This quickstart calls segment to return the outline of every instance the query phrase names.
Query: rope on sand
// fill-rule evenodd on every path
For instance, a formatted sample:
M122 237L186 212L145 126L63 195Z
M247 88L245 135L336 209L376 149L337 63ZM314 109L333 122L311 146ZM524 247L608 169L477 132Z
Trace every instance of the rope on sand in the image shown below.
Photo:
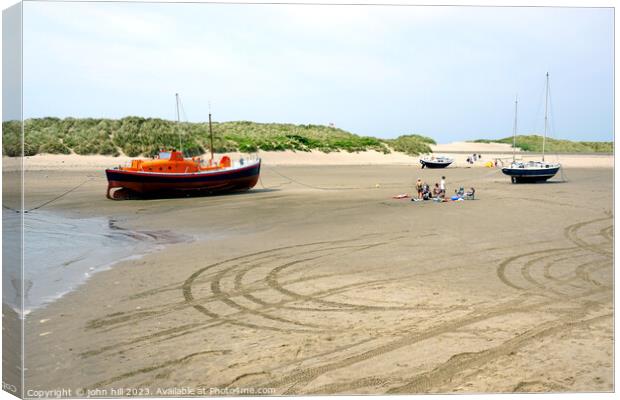
M288 182L281 183L277 185L271 186L269 187L265 186L262 180L262 175L259 174L259 181L263 189L274 189L279 188L285 185L293 183L290 179ZM263 168L265 168L264 166Z
M559 182L568 182L568 179L565 174L564 169L563 167L560 167L561 176L562 180Z
M13 211L16 213L20 213L20 211L16 209L9 207L3 204L2 206L3 208L8 210Z
M268 167L270 171L271 171L284 178L290 182L283 183L286 184L295 183L302 186L317 190L332 191L362 190L376 188L376 186L358 187L323 187L311 185L292 178L276 170L275 167ZM496 169L491 172L480 177L482 179L495 174L501 170ZM259 176L259 180L263 188L266 189L274 188L282 186L283 184L281 184L277 186L267 187L262 183L262 177ZM380 186L384 188L393 187L402 187L402 184L384 185L386 184ZM452 181L452 184L457 184L471 180L466 178L456 181ZM413 186L415 183L414 179L411 184Z
M269 167L269 170L274 172L278 175L286 179L287 179L291 182L293 182L305 187L317 190L355 190L364 189L360 187L343 188L325 187L321 187L308 184L302 182L298 180L292 178L278 171L273 167ZM265 188L266 188L262 183L262 178L261 180L261 184Z
M37 206L24 211L24 213L26 213L39 209L56 201L68 194L76 190L88 182L94 179L95 178L90 177L74 187L62 193L58 196Z
M101 178L99 177L90 175L86 175L89 177L83 181L79 184L72 188L62 193L56 197L37 206L23 211L23 213L27 213L39 209L56 201L68 194L76 190L85 184L89 181L95 180ZM8 210L13 211L16 213L21 213L21 211L3 204L2 207Z

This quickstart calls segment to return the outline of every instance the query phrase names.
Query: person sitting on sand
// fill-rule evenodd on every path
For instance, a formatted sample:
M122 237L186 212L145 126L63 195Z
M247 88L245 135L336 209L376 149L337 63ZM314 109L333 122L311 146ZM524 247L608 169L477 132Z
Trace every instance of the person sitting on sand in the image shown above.
M422 199L423 189L423 184L420 178L418 178L416 184L416 188L418 196L418 199Z
M433 189L433 198L440 198L442 192L439 186L439 183L435 183L435 187Z
M431 197L431 193L430 188L428 184L424 183L423 187L423 191L422 196L423 200L429 200Z

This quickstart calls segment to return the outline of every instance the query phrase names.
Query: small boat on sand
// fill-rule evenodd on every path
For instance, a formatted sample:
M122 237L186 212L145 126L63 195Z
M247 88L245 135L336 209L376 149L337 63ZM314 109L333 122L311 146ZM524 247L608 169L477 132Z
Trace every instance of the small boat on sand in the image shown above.
M155 158L132 160L129 166L121 166L111 169L106 169L108 184L106 196L110 199L127 199L135 196L156 195L174 192L178 193L201 192L209 194L223 192L248 190L255 186L259 179L261 163L260 158L241 158L234 162L227 156L222 156L218 163L214 161L213 146L213 134L211 124L211 114L209 113L210 148L211 158L205 163L200 157L185 158L182 151L171 151L161 150ZM179 119L178 107L179 101L177 93L177 119Z
M421 157L420 162L423 168L445 168L454 162L454 159L448 157L442 156L437 157L431 156Z

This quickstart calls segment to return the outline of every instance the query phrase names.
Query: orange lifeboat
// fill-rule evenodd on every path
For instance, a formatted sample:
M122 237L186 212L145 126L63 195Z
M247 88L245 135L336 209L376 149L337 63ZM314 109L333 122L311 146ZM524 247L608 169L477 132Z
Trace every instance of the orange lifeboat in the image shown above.
M203 191L209 193L250 189L255 186L259 178L261 162L260 158L250 159L241 159L234 162L227 156L223 156L218 163L208 162L205 166L200 158L184 158L181 151L161 151L157 157L145 160L139 159L132 161L130 166L107 169L106 174L108 182L107 197L111 199L118 199L125 198L134 193L139 195L169 192ZM120 189L112 192L114 188Z

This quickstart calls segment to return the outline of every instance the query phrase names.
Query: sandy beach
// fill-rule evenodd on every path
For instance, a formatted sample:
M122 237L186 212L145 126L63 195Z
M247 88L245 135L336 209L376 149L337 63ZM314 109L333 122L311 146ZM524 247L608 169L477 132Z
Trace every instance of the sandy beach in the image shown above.
M26 319L26 389L37 390L69 388L77 395L109 395L334 394L529 392L607 392L613 390L613 181L613 156L572 156L576 164L565 169L565 182L513 186L498 169L478 168L420 169L415 158L392 154L393 162L377 163L356 159L358 163L314 161L306 166L266 159L259 184L250 192L232 195L114 202L105 198L106 179L99 167L106 159L75 161L64 171L44 156L28 158L26 169L26 208L33 208L79 185L76 189L41 209L74 218L108 217L125 230L181 235L188 240L166 245L139 258L123 261L95 275L60 299L31 312ZM392 199L393 194L411 193L417 176L433 184L445 173L449 193L460 186L477 188L475 201L439 203ZM601 159L601 165L582 165L587 157Z
M260 151L256 154L262 159L264 164L281 166L326 165L412 165L419 166L420 156L411 156L398 152L393 152L386 154L374 151L356 152L351 153L345 151L326 153L319 151L302 152L288 151ZM433 155L447 155L455 160L451 167L485 167L486 162L498 159L500 163L509 163L514 155L511 146L506 144L494 143L451 142L453 143L432 145ZM25 168L29 170L53 170L61 168L90 169L103 169L118 165L124 165L130 162L131 158L124 156L115 157L96 155L90 156L40 154L25 158ZM560 161L565 167L574 168L613 168L613 156L608 154L560 154L546 154L549 161ZM540 155L517 152L516 157L521 160L540 159ZM467 158L474 153L481 154L483 158L472 164L466 162ZM235 159L244 156L240 153L226 153ZM14 161L5 158L5 162L15 168ZM208 159L209 155L204 153L203 158Z
M2 205L3 231L3 391L29 399L70 399L339 396L545 393L561 397L611 397L615 391L615 260L616 8L604 2L510 2L417 2L123 1L10 1L3 9Z

